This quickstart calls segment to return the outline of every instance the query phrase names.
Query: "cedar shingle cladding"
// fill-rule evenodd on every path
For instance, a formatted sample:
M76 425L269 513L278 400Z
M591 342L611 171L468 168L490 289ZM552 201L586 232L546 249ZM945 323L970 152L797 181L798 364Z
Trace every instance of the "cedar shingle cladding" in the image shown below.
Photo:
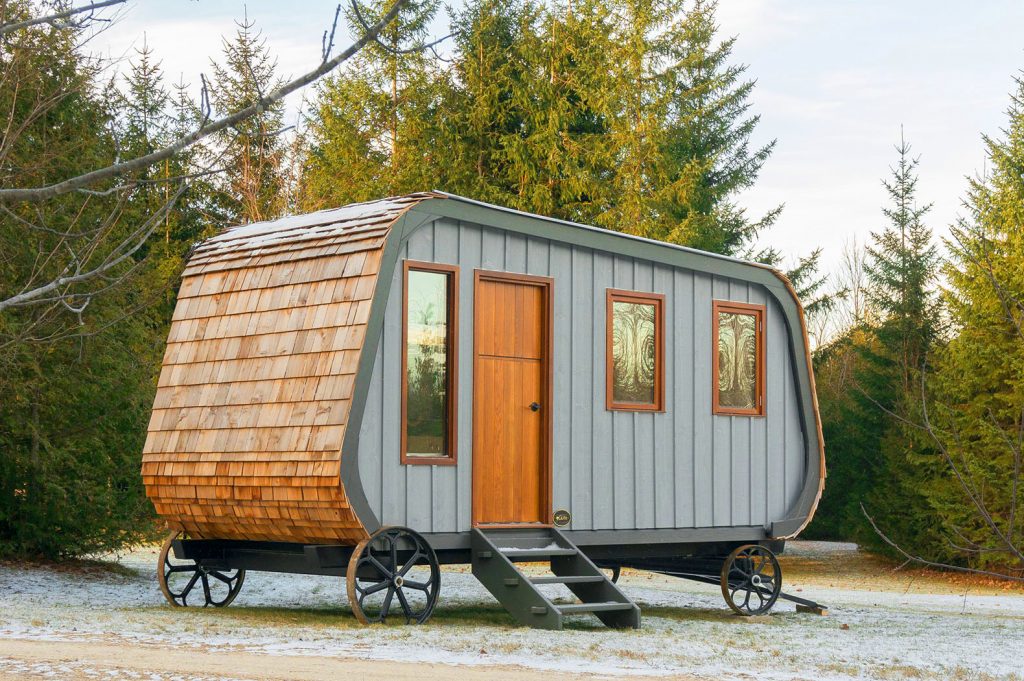
M229 229L198 247L186 266L174 313L143 456L143 477L148 496L172 528L186 530L192 537L275 541L353 543L367 535L351 508L340 479L341 447L385 239L394 222L412 206L434 194L417 194Z

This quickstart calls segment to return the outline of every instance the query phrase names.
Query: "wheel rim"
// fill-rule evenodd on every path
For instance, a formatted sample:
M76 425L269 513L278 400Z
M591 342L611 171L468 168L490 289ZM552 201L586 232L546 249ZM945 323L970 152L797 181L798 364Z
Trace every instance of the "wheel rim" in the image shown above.
M755 545L745 545L734 550L724 561L721 574L721 585L724 598L731 609L738 614L746 616L759 615L769 612L781 594L782 572L776 556L767 548Z
M214 607L223 607L229 605L235 598L243 585L245 574L244 569L228 570L221 570L199 565L191 560L179 560L173 557L172 544L183 533L172 531L163 544L158 561L157 574L161 590L166 599L172 606L181 607L193 606Z
M440 569L434 552L422 536L408 528L390 527L379 530L358 545L350 560L347 573L348 596L355 615L362 623L383 623L389 618L402 618L407 623L421 624L429 619L437 602L440 588Z

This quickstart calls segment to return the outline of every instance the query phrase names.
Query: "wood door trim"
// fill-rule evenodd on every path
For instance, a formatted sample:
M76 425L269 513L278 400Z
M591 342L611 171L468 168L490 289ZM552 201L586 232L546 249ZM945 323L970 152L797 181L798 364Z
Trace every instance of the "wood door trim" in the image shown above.
M550 277L479 269L474 269L473 332L473 440L471 444L473 448L471 520L472 527L496 527L503 525L518 527L549 527L552 514L553 474L553 457L552 453L553 433L553 305L554 279ZM541 458L545 469L542 487L544 519L541 523L481 523L477 521L479 511L478 502L481 484L476 463L475 439L478 421L476 396L478 383L480 358L477 325L479 318L479 286L482 281L510 282L538 286L544 290L545 311L544 316L544 362L546 366L542 372L545 400L542 429L543 449Z

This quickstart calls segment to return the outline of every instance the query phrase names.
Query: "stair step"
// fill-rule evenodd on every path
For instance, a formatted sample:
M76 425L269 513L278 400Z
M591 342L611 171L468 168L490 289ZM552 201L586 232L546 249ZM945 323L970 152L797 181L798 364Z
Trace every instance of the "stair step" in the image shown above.
M548 576L531 578L531 582L538 585L545 584L562 584L585 583L596 583L605 581L605 577L600 575L593 576L579 575L574 576Z
M567 548L536 548L518 549L504 548L499 549L504 556L510 559L544 559L557 556L572 556L578 553L577 549Z
M585 603L564 605L555 603L555 607L563 614L567 615L581 613L599 612L629 610L636 606L631 603L623 603L611 601L613 602Z

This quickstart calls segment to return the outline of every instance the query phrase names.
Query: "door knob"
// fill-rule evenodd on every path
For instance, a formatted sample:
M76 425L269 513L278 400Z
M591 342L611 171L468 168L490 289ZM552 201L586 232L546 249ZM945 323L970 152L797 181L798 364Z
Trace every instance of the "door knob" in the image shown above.
M529 406L530 410L534 412L535 412L539 411L541 406L540 404L536 402L532 402Z

